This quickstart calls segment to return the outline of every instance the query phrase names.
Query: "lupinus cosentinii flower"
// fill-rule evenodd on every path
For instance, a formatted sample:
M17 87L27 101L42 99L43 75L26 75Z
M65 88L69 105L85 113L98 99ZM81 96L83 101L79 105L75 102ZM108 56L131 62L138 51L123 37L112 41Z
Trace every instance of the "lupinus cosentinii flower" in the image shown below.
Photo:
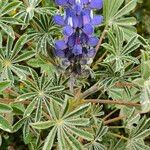
M101 9L103 4L103 0L55 0L56 4L63 7L65 12L64 16L60 15L56 15L54 18L55 23L63 27L64 40L57 40L55 43L55 54L59 57L63 58L63 63L64 65L68 65L71 70L72 71L78 74L82 73L81 72L82 66L89 63L90 58L94 57L95 55L95 51L94 47L96 46L98 42L98 38L94 35L94 26L100 25L103 19L103 17L102 16L94 15L93 12L94 9Z

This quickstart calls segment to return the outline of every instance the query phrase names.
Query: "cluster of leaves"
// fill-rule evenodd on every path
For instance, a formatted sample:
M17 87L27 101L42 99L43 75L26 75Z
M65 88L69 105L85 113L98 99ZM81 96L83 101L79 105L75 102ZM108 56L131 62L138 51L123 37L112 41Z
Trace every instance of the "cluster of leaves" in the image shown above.
M48 150L52 149L57 150L125 150L150 150L150 144L149 140L150 130L150 121L149 117L150 107L150 49L148 33L144 33L150 29L138 30L141 25L148 26L148 19L144 22L139 18L139 14L143 14L144 10L139 11L139 8L143 8L148 0L103 0L103 12L104 20L102 25L96 29L96 33L100 38L101 44L91 66L86 66L90 71L86 75L74 76L68 73L63 67L59 65L59 59L54 56L54 41L62 36L60 28L53 23L53 16L58 12L62 14L63 10L55 5L54 1L44 0L1 0L0 3L0 149L4 150L10 148L18 150L24 149L35 150ZM109 105L103 106L97 103L104 103ZM102 14L102 12L97 11L96 14ZM147 18L148 11L144 17ZM18 147L18 143L23 145ZM138 20L138 25L135 16Z

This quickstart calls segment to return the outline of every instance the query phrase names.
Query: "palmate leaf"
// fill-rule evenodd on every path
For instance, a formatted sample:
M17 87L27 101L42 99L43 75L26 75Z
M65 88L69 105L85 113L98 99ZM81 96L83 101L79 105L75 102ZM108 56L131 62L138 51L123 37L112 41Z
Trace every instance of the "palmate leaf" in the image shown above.
M146 150L150 149L150 147L146 145L145 146L144 139L150 135L150 119L148 119L145 117L143 117L137 124L137 126L131 129L129 135L129 140L128 140L126 148L130 150L133 149L137 150L142 149L140 150L146 149Z
M73 113L68 111L69 109L69 104L67 100L66 100L64 104L61 106L54 102L51 102L50 106L51 120L49 121L45 121L33 123L31 123L32 128L41 129L51 128L50 131L50 132L45 141L43 149L46 150L51 150L54 145L54 139L57 139L58 141L58 146L60 150L66 149L70 149L80 150L84 149L81 143L77 140L76 136L81 137L87 140L91 140L93 139L93 135L85 130L82 129L82 127L84 127L88 125L89 123L89 119L82 117L81 116L85 114L88 109L89 105L86 104L74 110Z
M44 108L43 106L45 105L49 114L51 114L51 110L50 112L49 107L50 101L54 101L61 105L63 104L63 99L62 99L65 95L64 91L64 86L62 85L57 85L55 86L53 82L53 77L49 78L44 72L40 77L36 72L36 71L30 68L29 70L31 78L29 78L27 79L22 81L27 89L25 92L17 97L17 100L21 102L26 100L30 101L30 102L26 109L24 113L24 116L32 116L32 114L34 114L34 116L33 116L36 122L40 120L42 116L42 112ZM36 112L34 113L32 112Z
M24 66L20 64L22 62L34 56L36 54L31 51L28 51L21 55L23 47L25 44L27 40L27 35L23 35L17 40L16 44L15 41L9 36L8 35L7 42L6 46L0 49L0 61L2 65L1 74L1 78L4 79L11 80L13 84L14 80L14 78L13 73L22 79L27 77L25 76L29 73L28 68L27 66Z
M117 25L118 27L122 29L125 34L125 36L128 40L128 38L135 35L136 34L135 30L133 31L134 28L132 26L136 24L136 19L133 17L126 17L124 18L125 15L129 15L127 14L132 11L136 6L137 0L132 0L123 7L121 7L124 3L125 0L105 0L104 3L104 10L103 12L105 20L105 24L109 26Z
M93 133L94 131L93 135L94 133L94 138L87 144L84 146L89 150L95 150L99 149L102 150L106 150L107 149L106 146L105 146L101 143L103 136L107 133L108 129L108 127L104 126L102 122L103 121L98 121L100 122L96 125L98 126L95 130L93 127Z
M101 45L111 54L109 55L108 55L104 61L104 62L108 63L113 62L115 62L115 71L118 72L120 71L124 72L125 68L125 66L126 62L135 63L133 64L138 64L139 62L137 58L133 57L130 55L133 51L137 50L140 45L140 44L137 40L138 37L136 36L133 37L128 41L126 45L124 45L125 40L123 30L115 26L113 30L111 30L108 32L109 44L105 43Z
M20 10L14 17L18 19L21 19L23 21L24 25L23 24L22 29L26 28L29 24L30 21L34 19L32 18L36 15L34 14L51 14L49 15L55 14L57 9L56 9L53 7L40 7L41 0L27 0L26 2L21 5Z
M54 45L54 38L60 34L60 29L54 24L52 16L48 16L47 14L41 14L39 18L35 17L33 18L34 26L34 30L30 32L29 33L29 39L33 40L37 43L36 46L36 50L39 54L40 51L41 53L47 55L48 52L47 51L48 47L53 47Z
M12 18L6 15L8 14L13 10L14 10L20 6L22 2L18 1L9 2L8 4L7 0L5 4L2 2L0 2L2 6L0 10L0 27L3 31L14 39L15 37L14 31L13 30L11 26L7 25L7 23L15 24L19 24L19 21L14 18Z

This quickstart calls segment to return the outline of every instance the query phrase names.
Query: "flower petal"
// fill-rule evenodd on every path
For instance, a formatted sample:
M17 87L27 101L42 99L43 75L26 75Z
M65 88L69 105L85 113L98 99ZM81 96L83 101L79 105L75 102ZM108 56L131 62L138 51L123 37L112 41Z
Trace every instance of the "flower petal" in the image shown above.
M89 35L93 34L94 30L93 26L90 24L86 24L83 29L84 33L88 35Z
M54 17L54 22L59 25L63 26L64 24L64 20L62 16L61 15L57 15L55 16Z
M90 7L90 8L95 9L101 9L103 5L103 0L91 0Z
M73 31L73 28L70 26L65 26L63 31L64 35L68 36L72 35Z
M65 6L67 4L67 0L55 0L56 5L61 6Z
M75 34L71 34L73 35L69 36L68 40L68 44L71 48L72 47L75 45L76 38Z
M63 50L67 48L67 46L64 40L57 40L55 43L55 48L58 49Z
M97 37L90 37L88 41L88 45L93 46L93 47L96 46L99 40Z
M94 17L92 20L92 24L95 25L100 25L101 24L103 20L103 16L97 16L99 15L95 16Z

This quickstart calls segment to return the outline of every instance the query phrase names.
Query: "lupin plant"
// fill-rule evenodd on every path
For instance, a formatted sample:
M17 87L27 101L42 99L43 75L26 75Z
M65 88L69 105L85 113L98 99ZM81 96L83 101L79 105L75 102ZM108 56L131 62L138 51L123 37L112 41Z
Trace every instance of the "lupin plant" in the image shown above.
M55 23L61 26L63 26L63 29L64 39L55 41L55 53L58 57L63 58L63 59L62 63L66 66L70 66L68 67L72 69L70 70L76 74L81 74L82 65L89 64L91 63L91 59L89 59L94 57L96 53L95 47L98 43L99 39L94 35L94 27L99 25L103 22L103 17L100 15L94 15L93 11L96 9L101 9L103 5L103 1L101 0L91 0L93 1L87 0L71 0L69 1L65 0L59 1L61 0L56 0L57 5L65 8L64 11L64 15L56 15L54 18Z
M150 120L149 116L150 108L150 65L149 18L149 0L0 0L0 150L4 150L8 149L15 150L115 150L150 150Z

